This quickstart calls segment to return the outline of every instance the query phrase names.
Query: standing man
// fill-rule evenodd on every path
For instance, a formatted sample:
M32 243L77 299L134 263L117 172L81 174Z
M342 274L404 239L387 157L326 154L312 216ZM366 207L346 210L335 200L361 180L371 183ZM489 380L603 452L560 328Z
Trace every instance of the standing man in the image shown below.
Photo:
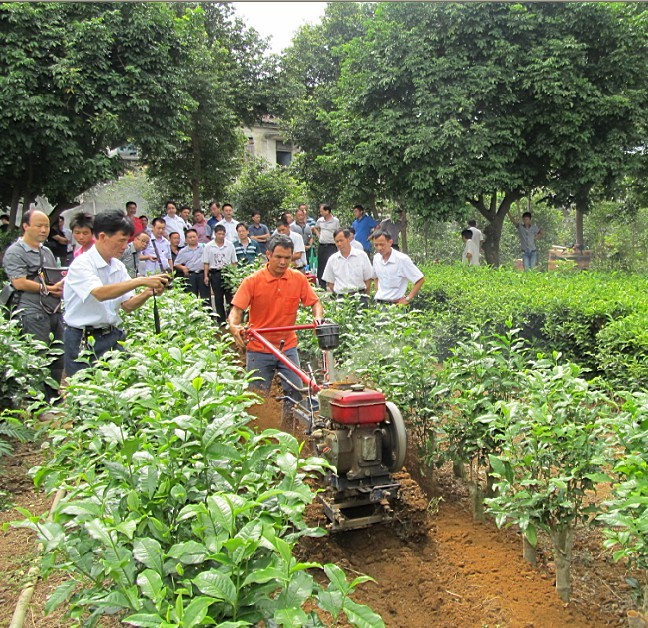
M205 244L198 242L198 234L196 230L192 228L187 231L186 236L186 245L179 252L175 260L174 268L177 273L182 273L186 280L186 290L194 294L203 300L209 307L210 295L209 285L204 283L204 273L203 260Z
M210 218L207 220L209 227L213 230L216 225L223 217L221 210L220 204L216 201L212 201L208 207L210 214Z
M392 247L397 250L399 249L398 240L403 226L404 210L398 210L398 219L394 222L391 216L382 220L378 225L378 229L389 233L393 241Z
M534 268L537 264L537 251L536 240L545 234L537 225L532 224L532 214L529 212L523 212L521 223L513 217L509 211L508 216L512 223L516 228L522 249L523 257L524 270L527 271Z
M29 334L47 345L51 345L50 334L55 344L63 340L63 327L60 309L63 290L63 281L47 285L42 268L46 266L55 267L57 263L52 252L42 244L47 240L50 230L50 222L47 215L37 210L31 210L23 215L21 222L23 236L10 246L4 254L3 265L7 276L17 293L15 297L18 318L24 334ZM45 393L48 399L55 399L63 372L63 356L57 356L50 366L50 374L57 385L56 389L46 386Z
M482 244L486 239L486 238L481 230L477 228L476 224L476 220L472 219L467 221L468 227L467 227L472 233L472 239L475 243L479 252L480 250L481 252Z
M192 228L196 231L199 243L203 244L207 244L212 240L213 231L206 220L204 212L202 209L195 209L193 212L194 223Z
M214 241L204 247L203 256L203 281L206 286L211 285L213 293L218 323L223 326L226 322L226 306L228 309L232 301L232 293L223 278L222 271L226 266L238 264L234 245L226 239L225 227L219 223L214 230Z
M152 274L162 272L170 272L172 268L172 256L169 242L164 236L166 224L164 219L159 217L152 220L151 238L148 246L140 256L140 260L146 261L144 270L146 274Z
M371 252L371 245L369 238L378 223L370 216L366 213L365 209L362 205L358 204L353 207L355 219L352 224L355 231L355 240L361 244L365 252L369 255Z
M306 217L306 222L310 228L316 225L316 220L308 214L308 206L306 203L303 203L299 204L298 209L303 211Z
M134 201L130 201L126 203L126 211L127 215L133 223L135 231L131 237L130 242L132 242L138 235L146 230L145 226L140 218L136 216L137 210L137 205Z
M178 233L180 236L180 246L184 246L184 232L186 224L184 220L178 215L176 203L172 201L168 201L165 206L166 215L163 219L166 225L165 230L165 236L169 239L170 234L174 232Z
M317 221L316 226L311 229L319 239L317 265L317 276L321 288L326 289L326 283L322 278L328 260L336 251L334 240L334 232L341 228L340 221L332 215L332 210L329 205L321 204L319 209L320 213L320 217Z
M246 345L243 335L244 328L241 324L243 313L249 309L249 325L253 328L295 326L299 304L311 307L314 320L318 323L323 319L323 307L305 275L290 268L293 252L293 241L285 235L277 234L270 239L266 255L268 262L265 267L244 279L232 301L232 309L229 316L229 328L238 346L246 349L246 369L261 377L261 381L251 382L251 386L267 394L270 389L275 372L281 373L297 386L301 388L301 383L297 376L284 365L260 343L253 339ZM267 333L264 337L274 345L281 348L283 354L299 368L300 364L297 349L298 340L295 331ZM290 385L282 381L284 392L295 399L297 394Z
M121 258L121 260L131 278L146 274L144 268L144 263L141 259L140 256L150 243L150 236L145 232L141 232L130 242Z
M335 232L334 239L338 251L329 258L323 277L327 285L327 290L337 295L349 295L359 293L364 295L369 293L373 276L373 269L368 257L365 252L351 246L351 234L348 229L341 229Z
M118 209L96 214L94 222L95 245L72 263L65 281L64 291L66 328L64 335L65 366L66 374L71 375L88 366L87 362L77 360L81 349L90 346L87 339L94 338L92 349L96 360L109 350L120 348L119 342L125 340L125 334L121 327L121 310L130 312L140 307L152 296L162 294L169 280L167 275L130 278L120 259L128 245L128 240L133 233L133 222ZM133 291L139 287L146 287L144 291L137 294Z
M251 239L255 241L259 246L262 255L265 255L267 243L271 236L268 228L265 224L261 223L261 213L258 211L253 211L251 215L251 222L249 226L249 231Z
M260 255L260 250L258 244L249 237L249 233L247 225L241 222L237 226L238 239L234 243L234 245L238 262L243 265L254 262Z
M236 230L238 223L233 217L233 208L231 204L227 203L222 206L223 212L223 219L217 224L223 225L226 230L226 239L232 243L236 240L238 236Z
M479 266L479 253L478 244L473 235L473 231L468 228L462 231L462 237L464 244L464 250L462 254L462 264L473 266Z
M289 225L291 230L292 231L298 234L302 237L305 249L306 259L308 259L313 241L311 228L307 223L305 211L300 206L295 215L295 220Z
M407 255L394 249L391 235L387 231L377 230L374 234L373 242L377 252L373 260L374 275L376 279L377 289L375 296L375 301L380 304L389 304L408 305L413 298L418 294L425 280L423 273L418 269ZM410 281L413 285L408 294L407 289Z
M286 220L280 219L276 225L276 233L289 237L293 243L293 249L292 260L294 267L303 272L307 263L305 252L305 246L302 237L297 233L291 230Z

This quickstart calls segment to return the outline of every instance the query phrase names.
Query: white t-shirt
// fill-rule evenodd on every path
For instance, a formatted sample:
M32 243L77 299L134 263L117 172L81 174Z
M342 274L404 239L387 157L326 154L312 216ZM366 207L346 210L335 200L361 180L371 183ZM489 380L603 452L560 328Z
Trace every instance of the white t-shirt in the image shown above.
M462 262L471 266L479 266L479 253L478 242L474 239L466 239L464 250L462 256ZM468 260L467 253L470 253L472 257Z
M203 264L208 264L210 269L221 270L228 265L237 263L237 258L234 245L230 242L226 240L222 246L217 245L215 241L210 242L209 244L205 245L203 255Z
M468 227L469 230L472 231L473 235L472 239L477 245L479 249L479 247L481 242L484 242L486 239L482 232L482 231L475 227Z
M409 282L415 283L425 275L418 269L407 255L393 248L387 261L379 253L374 256L373 263L374 274L378 281L378 289L375 295L375 299L387 301L396 301L406 296L407 287Z
M119 313L122 302L126 301L135 295L135 291L130 291L120 297L104 301L99 301L90 293L97 288L106 285L110 285L130 280L126 267L120 260L113 258L108 265L94 245L88 252L76 258L71 264L67 275L65 279L63 297L65 304L64 320L68 326L80 328L89 326L94 327L99 327L111 325L119 326L121 319Z
M234 241L238 240L238 234L236 230L239 223L233 218L229 222L224 218L216 224L223 225L226 230L226 240L233 243Z
M374 273L370 260L365 252L352 247L347 259L338 251L328 259L322 278L327 283L333 283L333 292L338 293L352 292L358 290L364 290L366 286L365 282L373 278Z

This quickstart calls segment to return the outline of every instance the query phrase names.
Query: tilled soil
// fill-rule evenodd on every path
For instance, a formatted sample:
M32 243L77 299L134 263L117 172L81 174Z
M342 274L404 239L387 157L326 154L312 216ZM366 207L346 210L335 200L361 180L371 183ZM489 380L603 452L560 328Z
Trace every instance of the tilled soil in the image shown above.
M450 469L441 469L432 476L424 476L411 452L408 458L408 472L399 476L403 486L403 501L396 509L397 523L332 535L318 539L304 539L298 549L301 558L322 563L334 562L345 568L350 579L361 573L369 575L377 581L359 586L355 599L372 607L390 628L439 628L508 626L529 628L625 625L625 613L633 604L630 587L625 583L626 573L622 565L612 563L607 552L602 549L600 534L594 528L584 528L577 533L573 571L573 601L564 605L555 593L550 549L545 539L540 551L538 567L532 568L521 559L521 537L513 530L498 530L492 522L473 523L466 490L453 476ZM28 531L10 528L0 531L0 627L8 626L26 574L36 555L36 542ZM26 471L40 460L38 445L19 445L13 457L5 458L0 480L0 490L11 492L15 504L36 513L47 512L51 501L34 490ZM39 582L24 626L54 628L70 625L59 613L44 618L42 609L47 598L58 582ZM252 408L256 429L281 428L279 405L272 400ZM325 523L321 507L316 503L307 511L313 522ZM15 510L0 511L0 523L22 518Z

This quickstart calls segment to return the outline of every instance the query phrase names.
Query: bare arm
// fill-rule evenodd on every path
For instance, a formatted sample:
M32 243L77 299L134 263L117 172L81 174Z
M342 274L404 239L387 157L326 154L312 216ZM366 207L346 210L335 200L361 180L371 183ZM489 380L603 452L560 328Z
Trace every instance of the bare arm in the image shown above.
M313 317L315 321L322 320L324 319L324 312L323 307L320 301L318 300L312 307L312 311Z
M28 279L25 277L21 277L11 280L11 283L16 290L33 293L39 293L41 290L41 284L37 281ZM63 280L55 284L46 286L49 293L54 296L61 297L63 289Z
M371 291L372 279L367 279L369 280L365 280L366 293L369 294L370 294Z
M425 280L425 277L421 277L413 286L409 294L402 298L397 301L398 304L403 304L403 305L407 304L416 297L422 286Z
M512 224L517 228L519 224L519 220L514 218L513 217L509 209L508 213L507 211L507 216L508 216Z
M157 294L161 294L164 290L169 280L168 275L156 275L147 277L137 277L118 283L100 286L91 291L92 296L101 302L117 298L139 287L145 287L150 289ZM122 307L128 311L132 311L125 305L137 297L134 297L122 303ZM138 307L148 298L154 294L150 291L144 291L142 294L150 293L142 300Z
M327 291L332 292L333 292L334 283L330 282L328 282L326 283L327 287Z
M245 342L242 336L244 328L241 324L241 322L244 311L236 306L232 305L228 318L229 328L231 334L233 335L236 345L241 348L245 348Z

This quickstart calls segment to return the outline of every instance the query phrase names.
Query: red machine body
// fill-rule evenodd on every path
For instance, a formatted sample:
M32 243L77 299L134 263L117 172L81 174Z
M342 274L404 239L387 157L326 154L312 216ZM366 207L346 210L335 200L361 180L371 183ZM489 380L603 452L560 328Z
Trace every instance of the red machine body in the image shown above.
M387 415L386 400L385 395L377 391L364 389L361 385L360 390L331 388L322 390L318 395L320 407L320 416L331 420L336 423L344 425L377 424L385 420Z

